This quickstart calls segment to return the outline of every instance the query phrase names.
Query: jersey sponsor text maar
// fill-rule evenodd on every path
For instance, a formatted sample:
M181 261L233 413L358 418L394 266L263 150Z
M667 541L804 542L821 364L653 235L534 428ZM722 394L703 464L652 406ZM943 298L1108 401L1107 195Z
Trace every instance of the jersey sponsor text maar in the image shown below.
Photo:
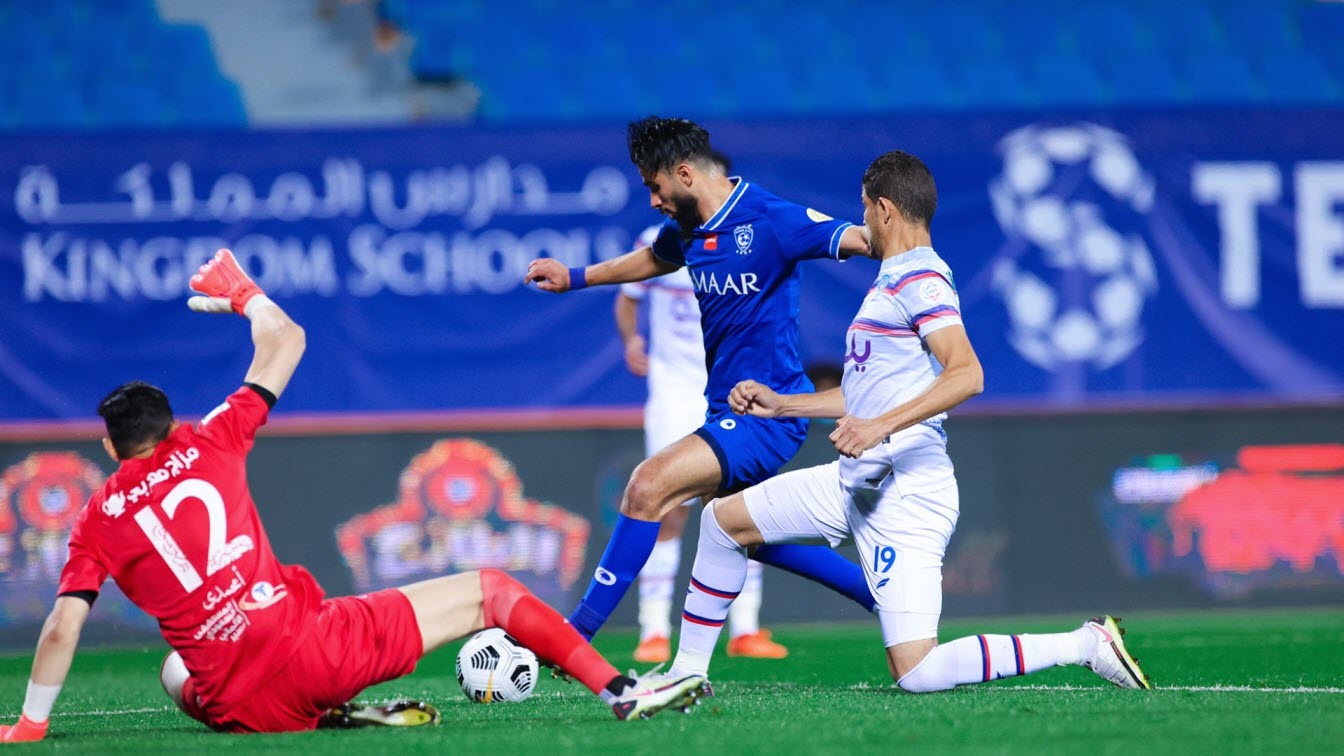
M920 247L883 261L875 282L846 333L844 373L842 383L847 415L872 419L916 397L932 383L942 368L923 340L937 330L962 323L959 300L948 265L930 247ZM896 434L858 459L841 459L841 478L849 487L877 487L888 474L894 475L901 490L907 493L928 492L952 483L952 465L946 453L946 436L942 429L943 413Z
M780 392L794 393L812 390L800 360L798 325L800 277L796 264L804 259L838 258L841 237L850 224L786 201L741 179L735 179L737 185L722 207L709 220L686 235L675 221L667 221L651 248L658 257L688 270L700 309L708 376L706 395L710 414L727 411L727 393L741 380L754 379Z
M146 458L124 460L99 491L94 493L71 531L69 559L62 572L59 593L97 592L109 575L135 604L156 619L167 645L178 651L198 684L197 691L207 712L227 714L291 656L323 598L322 588L303 567L281 565L272 551L247 485L245 458L270 410L265 400L250 387L242 387L195 427L183 423Z

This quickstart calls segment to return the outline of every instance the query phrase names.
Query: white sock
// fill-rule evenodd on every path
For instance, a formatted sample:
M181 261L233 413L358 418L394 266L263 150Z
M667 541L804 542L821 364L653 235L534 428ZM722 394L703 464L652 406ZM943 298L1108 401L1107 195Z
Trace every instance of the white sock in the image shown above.
M1079 664L1088 657L1088 642L1095 644L1095 631L1083 627L1072 632L1051 634L997 635L980 635L961 638L936 647L910 672L900 679L899 685L910 692L930 692L950 689L958 685L978 683L1032 673L1056 665Z
M717 523L712 504L703 508L697 551L683 612L677 653L670 671L677 674L706 674L712 654L728 612L729 606L742 590L748 569L746 550L731 539Z
M62 687L61 685L49 685L37 684L30 679L21 713L34 723L44 722L49 719L50 713Z
M677 573L680 565L682 540L679 536L673 539L657 541L649 558L639 575L639 620L641 641L654 637L670 638L671 632L671 616L673 595Z
M744 585L737 599L733 601L729 609L728 619L731 638L752 634L760 631L759 618L762 599L762 581L763 565L754 561L749 561Z

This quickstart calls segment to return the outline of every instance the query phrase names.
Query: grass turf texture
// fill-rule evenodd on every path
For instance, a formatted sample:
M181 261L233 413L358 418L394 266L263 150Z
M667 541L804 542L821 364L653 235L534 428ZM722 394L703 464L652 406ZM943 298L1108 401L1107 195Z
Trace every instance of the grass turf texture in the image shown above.
M1030 676L917 697L893 689L886 674L876 625L776 627L776 637L791 648L784 661L738 660L716 655L713 678L718 694L685 716L669 711L650 721L622 723L583 688L544 678L536 695L522 704L476 705L463 698L452 672L457 645L424 659L415 675L368 690L362 700L379 701L402 696L424 698L439 706L444 718L440 727L253 736L218 736L173 710L158 685L157 670L165 649L91 650L80 654L54 713L48 741L30 746L0 746L7 751L167 752L244 751L344 754L435 752L523 754L669 752L694 753L839 753L914 750L924 753L988 752L1337 753L1344 740L1344 610L1137 614L1126 617L1127 642L1159 689L1149 692L1117 690L1082 668L1056 668ZM1073 628L1082 618L1028 618L944 622L944 640L976 632L1042 632ZM0 656L0 721L12 724L20 709L28 675L29 656ZM634 636L624 631L600 635L597 646L620 668L630 667ZM1218 686L1264 690L1209 690Z

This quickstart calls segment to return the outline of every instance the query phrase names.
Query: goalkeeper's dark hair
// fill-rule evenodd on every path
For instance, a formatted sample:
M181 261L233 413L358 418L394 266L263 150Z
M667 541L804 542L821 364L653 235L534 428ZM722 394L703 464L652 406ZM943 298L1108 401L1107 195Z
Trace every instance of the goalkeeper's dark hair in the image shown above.
M919 224L928 229L937 207L937 189L931 173L927 167L919 158L900 150L894 150L877 157L865 171L862 180L863 190L871 202L885 198L894 204L906 221Z
M104 419L108 436L119 459L125 460L164 440L170 432L174 418L167 396L161 389L139 380L122 385L108 394L98 405L97 412Z
M633 164L646 174L654 174L661 170L669 171L682 162L693 162L710 165L720 162L725 157L711 150L708 131L688 119L649 116L628 124L627 136L630 158Z

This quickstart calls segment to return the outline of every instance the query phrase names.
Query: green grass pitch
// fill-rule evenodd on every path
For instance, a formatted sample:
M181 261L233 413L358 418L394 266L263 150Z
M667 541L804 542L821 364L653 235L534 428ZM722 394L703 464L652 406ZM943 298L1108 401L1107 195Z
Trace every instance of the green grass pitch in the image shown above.
M923 696L901 693L887 680L876 625L776 627L776 637L791 647L791 657L780 662L717 658L713 676L718 694L686 716L671 711L649 721L621 723L581 687L544 678L537 694L522 704L475 705L463 698L452 673L456 647L432 655L413 676L372 688L363 698L422 697L440 706L444 722L436 728L245 736L215 735L173 710L156 681L163 648L85 651L78 658L55 712L49 740L32 746L0 746L21 753L44 751L170 753L249 751L338 754L480 753L521 754L596 753L1017 753L1344 753L1344 610L1138 614L1126 617L1127 641L1158 688L1151 692L1117 690L1082 668L1056 668L1032 676ZM942 638L949 639L976 632L1040 632L1071 628L1082 618L1028 618L944 622ZM28 656L0 656L0 721L13 722L20 708L28 674ZM599 637L598 647L620 668L631 666L632 633L610 632Z

